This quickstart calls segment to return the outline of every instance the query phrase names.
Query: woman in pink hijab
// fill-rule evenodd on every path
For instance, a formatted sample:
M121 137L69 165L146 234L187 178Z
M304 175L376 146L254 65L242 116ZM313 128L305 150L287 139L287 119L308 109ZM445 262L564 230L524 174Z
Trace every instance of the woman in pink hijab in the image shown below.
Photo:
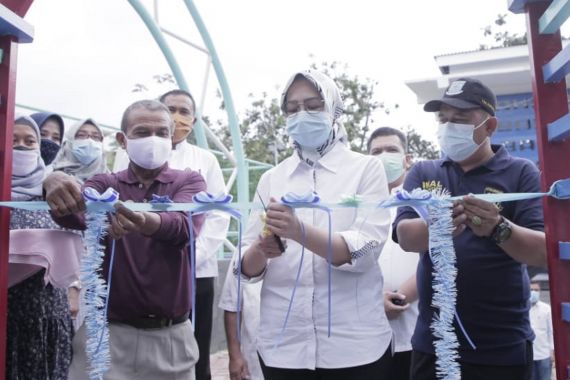
M66 289L56 288L50 282L46 283L48 268L40 267L14 280L14 269L28 264L10 265L11 284L8 294L8 309L6 379L37 379L66 380L72 354L71 346L72 324L67 300ZM33 201L42 200L42 185L45 175L45 165L40 154L40 130L31 118L23 116L15 119L13 142L12 201ZM24 247L34 245L33 230L58 229L47 211L29 211L16 209L11 212L10 226L11 234L11 254L17 241L13 241L12 233L20 232L27 234L27 244L19 244ZM43 240L43 247L50 246L50 241Z

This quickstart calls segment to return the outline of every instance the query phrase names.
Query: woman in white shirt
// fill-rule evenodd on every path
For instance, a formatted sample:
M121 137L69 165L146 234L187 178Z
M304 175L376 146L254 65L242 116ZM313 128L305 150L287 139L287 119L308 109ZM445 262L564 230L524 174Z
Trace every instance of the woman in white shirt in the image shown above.
M264 279L261 294L261 313L258 348L265 379L378 379L383 373L391 339L391 330L384 311L382 292L382 276L377 260L388 234L390 215L385 209L336 208L332 209L332 237L331 325L329 338L329 290L327 257L329 240L327 215L321 210L304 208L294 210L278 201L287 193L305 194L315 191L323 203L337 203L346 195L357 195L365 201L379 202L388 196L388 185L382 165L379 160L349 150L345 130L339 121L343 108L340 92L332 80L319 71L296 72L288 82L282 96L282 109L287 117L287 131L295 147L295 153L262 176L258 185L258 194L268 206L265 224L260 219L261 210L253 210L243 242L242 276L250 280ZM301 241L306 248L298 283L287 324L283 331L284 322L301 259ZM262 236L264 226L284 241L285 250L282 254L274 235Z

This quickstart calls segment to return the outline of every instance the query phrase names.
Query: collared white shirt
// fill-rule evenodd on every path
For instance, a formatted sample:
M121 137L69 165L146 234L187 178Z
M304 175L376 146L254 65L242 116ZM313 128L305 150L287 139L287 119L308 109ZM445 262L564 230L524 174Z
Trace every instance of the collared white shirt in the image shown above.
M533 342L533 356L535 361L550 358L551 352L554 348L551 310L550 305L541 301L539 301L531 306L529 313L531 326L536 336Z
M261 369L257 352L256 344L259 326L260 312L260 296L262 281L251 283L243 281L241 283L241 309L242 313L241 322L241 339L240 344L242 354L247 363L251 380L263 380L264 378ZM237 277L233 275L233 260L229 266L219 302L219 308L226 311L237 312Z
M218 273L217 253L223 244L229 225L229 215L218 211L209 211L196 242L196 278L217 277ZM175 146L168 162L169 167L180 170L189 168L200 173L204 178L208 192L213 194L226 193L222 171L216 158L211 152L184 141ZM128 167L129 159L125 150L119 149L115 157L114 172L124 170Z
M327 337L328 305L328 266L325 259L305 249L300 278L287 327L281 336L281 332L301 258L301 245L293 241L287 241L288 248L282 256L270 260L263 275L261 298L261 316L258 340L258 349L263 360L268 366L282 368L344 368L368 364L380 358L388 348L391 338L391 330L384 311L382 292L382 274L377 260L388 235L390 218L388 210L377 208L335 208L332 212L332 231L342 235L352 255L352 262L332 269L332 324L331 337ZM272 196L277 200L290 191L299 194L315 191L325 203L339 202L342 196L358 194L367 202L380 202L388 197L387 181L381 162L373 157L352 152L340 142L311 168L295 154L262 175L257 189L266 204ZM253 209L248 222L248 227L243 239L243 252L257 239L263 227L259 210ZM329 227L324 211L312 209L297 209L296 213L300 220L324 230Z
M384 277L384 291L397 291L405 281L416 274L417 265L419 260L419 254L402 250L401 247L390 238L392 234L392 227L390 227L389 237L378 260ZM411 340L415 327L418 315L418 301L416 300L404 311L398 317L389 321L393 331L393 335L395 352L412 351ZM390 208L391 220L393 222L397 213L397 208ZM392 189L392 194L403 187L402 186Z

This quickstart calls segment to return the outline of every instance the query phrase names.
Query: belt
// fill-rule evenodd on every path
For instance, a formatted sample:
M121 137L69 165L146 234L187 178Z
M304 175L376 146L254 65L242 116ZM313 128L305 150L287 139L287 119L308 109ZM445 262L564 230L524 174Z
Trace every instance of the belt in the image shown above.
M189 313L186 313L181 316L172 318L161 317L153 315L149 315L137 318L126 320L110 320L111 323L116 323L125 324L133 327L139 329L159 329L168 327L182 323L189 319Z

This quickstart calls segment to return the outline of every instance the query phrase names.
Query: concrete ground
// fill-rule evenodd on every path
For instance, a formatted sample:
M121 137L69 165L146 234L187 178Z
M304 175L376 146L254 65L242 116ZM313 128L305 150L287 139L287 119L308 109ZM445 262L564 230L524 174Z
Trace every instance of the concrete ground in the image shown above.
M210 356L212 380L230 380L228 369L228 353L224 350L213 354Z

